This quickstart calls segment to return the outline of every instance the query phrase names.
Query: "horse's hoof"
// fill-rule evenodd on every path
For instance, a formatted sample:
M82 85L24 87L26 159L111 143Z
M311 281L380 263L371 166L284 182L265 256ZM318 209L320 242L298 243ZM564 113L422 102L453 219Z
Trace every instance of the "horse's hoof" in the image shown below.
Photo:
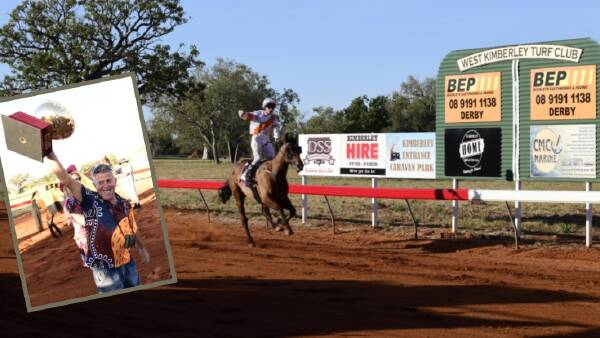
M248 243L248 247L251 248L257 247L256 246L254 242L250 243Z
M275 231L280 232L284 230L284 229L283 227L279 225L280 226L276 226L275 229Z
M290 229L286 229L284 233L288 236L293 235L293 231Z

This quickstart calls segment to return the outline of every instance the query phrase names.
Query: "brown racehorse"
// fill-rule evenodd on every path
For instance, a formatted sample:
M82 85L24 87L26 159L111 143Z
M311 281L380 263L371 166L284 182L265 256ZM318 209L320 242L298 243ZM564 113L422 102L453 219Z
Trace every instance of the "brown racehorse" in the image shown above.
M233 195L236 201L238 209L240 213L242 224L246 233L249 245L256 246L248 228L248 219L246 216L244 202L246 197L256 197L262 205L262 211L266 218L269 225L278 230L285 230L286 235L290 235L294 232L289 224L289 220L296 215L296 211L288 197L288 190L287 173L289 165L295 166L298 172L303 169L303 163L300 156L302 150L297 143L297 138L286 135L285 140L274 159L269 161L263 162L261 166L257 169L255 177L255 192L250 188L246 187L244 183L239 180L240 175L249 161L250 160L242 161L235 165L230 175L218 192L220 199L224 204ZM279 225L276 226L271 217L270 208L275 210L279 213L284 229ZM289 210L290 214L288 218L284 215L284 209Z

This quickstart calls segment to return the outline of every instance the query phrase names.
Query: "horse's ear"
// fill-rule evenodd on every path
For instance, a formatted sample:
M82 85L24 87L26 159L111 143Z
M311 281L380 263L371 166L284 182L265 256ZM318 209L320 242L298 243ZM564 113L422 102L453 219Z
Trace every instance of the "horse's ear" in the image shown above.
M286 132L285 137L285 142L287 143L294 144L298 144L298 135L294 133L292 133Z

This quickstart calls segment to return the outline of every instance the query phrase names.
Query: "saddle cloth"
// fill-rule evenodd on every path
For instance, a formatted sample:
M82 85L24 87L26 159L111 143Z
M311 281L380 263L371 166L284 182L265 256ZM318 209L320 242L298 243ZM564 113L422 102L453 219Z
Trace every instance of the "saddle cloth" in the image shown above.
M249 169L251 162L246 162L241 172L240 171L239 181L244 181L246 176L247 172ZM255 176L257 171L260 167L265 161L261 160L255 165L251 174L251 177L248 178L253 181L254 181Z

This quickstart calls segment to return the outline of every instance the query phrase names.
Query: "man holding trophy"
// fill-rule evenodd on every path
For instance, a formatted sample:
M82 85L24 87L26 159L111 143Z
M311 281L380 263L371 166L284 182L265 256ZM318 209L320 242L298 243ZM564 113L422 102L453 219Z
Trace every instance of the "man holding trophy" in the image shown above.
M85 228L87 236L87 251L85 249L84 266L91 268L97 291L102 293L139 285L140 281L135 261L130 253L130 248L137 247L143 263L149 262L149 256L138 235L138 227L134 215L132 205L115 192L117 182L112 167L106 164L97 165L92 171L92 178L96 191L91 190L69 175L52 149L52 139L66 139L74 132L74 120L61 105L48 101L36 110L44 116L40 119L21 112L3 118L4 131L13 131L5 133L8 148L21 154L40 161L45 157L49 163L52 171L60 181L71 193L85 218Z

